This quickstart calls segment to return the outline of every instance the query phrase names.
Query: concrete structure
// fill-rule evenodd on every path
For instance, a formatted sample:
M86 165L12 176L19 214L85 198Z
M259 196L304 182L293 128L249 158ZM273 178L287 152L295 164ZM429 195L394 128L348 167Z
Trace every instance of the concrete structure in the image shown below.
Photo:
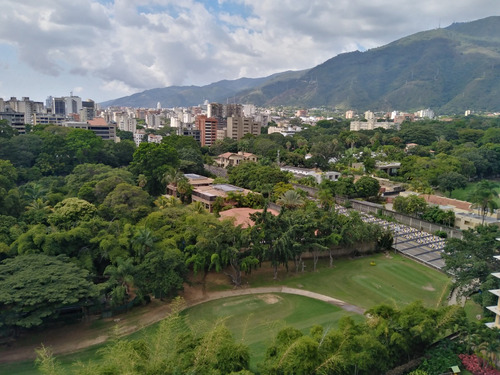
M139 147L140 143L141 143L145 140L146 134L144 130L142 129L136 130L133 135L134 141L137 147Z
M226 136L234 140L238 140L242 138L245 134L252 134L258 136L261 130L261 124L255 121L250 117L227 117L226 132Z
M371 130L378 129L376 128L390 129L394 129L399 130L399 124L398 124L394 122L377 122L377 120L373 118L367 121L352 121L350 124L350 131Z
M346 110L345 117L347 119L353 119L355 115L355 112L352 110L348 110L347 112Z
M319 185L323 180L337 181L340 178L341 174L340 172L330 171L327 172L317 171L313 169L300 168L296 167L284 166L279 168L282 171L291 172L295 176L299 178L309 177L313 177Z
M485 324L492 329L494 327L500 329L500 289L495 289L493 290L489 290L489 292L497 296L498 298L497 305L493 306L488 306L487 309L491 311L495 314L495 318L494 322L488 323ZM500 272L496 273L492 273L493 277L500 278ZM500 256L494 256L495 259L500 260Z
M4 111L0 113L0 120L7 120L9 125L18 131L18 134L24 134L26 133L25 128L25 117L24 113L19 113L14 111L8 107L6 107Z
M211 103L207 105L207 117L222 118L223 116L224 111L223 104L219 103Z
M383 162L377 161L374 169L382 171L386 173L390 176L396 175L401 166L401 162Z
M232 192L246 195L252 191L250 191L233 185L227 184L216 184L218 185L201 186L193 189L192 196L192 201L197 202L201 202L204 206L209 212L213 212L213 207L218 197L225 199L228 197L228 193Z
M291 126L281 127L269 126L268 129L268 134L279 133L283 135L284 136L292 136L297 133L303 130L300 126Z
M61 125L67 120L66 116L62 115L53 114L49 114L35 113L34 115L33 113L32 123L33 125L52 124L57 125Z
M90 120L86 122L81 122L69 121L63 122L62 126L78 129L91 130L98 136L105 140L109 140L116 141L116 124L109 124L102 118L95 118L97 119Z
M196 174L184 174L184 178L185 176L187 178L189 183L193 186L193 190L194 189L201 187L211 186L214 180L211 178L203 176ZM175 185L171 183L169 184L168 184L166 189L167 195L176 196L177 196L177 189Z
M232 117L243 117L243 105L239 104L232 103L224 105L223 110L223 116L221 116L225 118Z
M229 166L235 166L239 164L244 161L248 161L257 162L258 158L257 156L251 153L248 153L241 151L236 153L227 152L218 156L215 161L219 167L226 168Z
M148 143L155 143L160 144L163 138L164 137L160 135L148 134L147 139Z
M196 116L195 126L199 129L200 133L200 142L201 146L209 146L215 143L217 136L218 119L213 117L208 117L204 115Z
M36 102L29 99L29 97L22 97L21 101L15 97L11 97L10 99L4 102L4 110L10 109L15 112L24 114L24 124L33 124L33 115L39 113L43 113L44 109L44 106L42 102Z
M193 138L198 142L200 142L200 130L195 127L194 124L182 124L181 127L177 128L177 130L176 134L179 135L185 136L189 136Z

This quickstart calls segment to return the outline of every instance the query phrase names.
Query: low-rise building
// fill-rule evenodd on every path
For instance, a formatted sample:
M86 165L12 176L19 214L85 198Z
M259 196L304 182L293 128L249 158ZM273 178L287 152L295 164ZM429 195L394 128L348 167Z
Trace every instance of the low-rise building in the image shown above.
M248 161L257 162L258 158L257 156L251 153L244 152L240 150L238 153L234 153L228 152L218 155L215 161L219 167L226 168L229 166L234 166L238 165L244 161Z
M197 202L201 202L204 206L209 212L213 212L213 207L218 197L224 199L228 198L228 193L232 192L246 195L252 191L229 184L215 184L217 185L201 186L193 188L192 197L192 201Z
M204 176L192 173L190 174L184 174L184 177L186 177L191 186L195 189L199 188L200 187L211 186L214 180L211 178ZM171 183L169 184L168 184L166 189L167 195L176 196L177 196L177 189L175 185L176 184Z
M98 136L105 140L109 140L116 141L116 124L108 124L104 118L99 117L92 120L85 122L67 121L62 123L62 126L79 129L91 130Z
M309 177L310 176L314 178L319 185L323 180L336 181L340 178L341 174L340 172L330 171L325 172L319 171L312 169L301 168L288 166L280 167L281 171L291 172L295 176L299 178Z

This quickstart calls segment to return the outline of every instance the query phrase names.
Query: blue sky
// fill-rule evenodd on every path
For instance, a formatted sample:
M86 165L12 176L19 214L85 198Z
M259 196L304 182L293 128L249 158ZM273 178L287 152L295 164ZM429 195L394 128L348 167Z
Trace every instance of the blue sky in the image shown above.
M500 14L500 1L495 0L345 0L131 0L3 0L0 15L0 98L28 96L41 102L48 96L67 95L71 92L82 97L102 101L127 95L148 89L173 85L202 85L224 79L266 76L277 72L310 68L340 53L377 47L412 33Z

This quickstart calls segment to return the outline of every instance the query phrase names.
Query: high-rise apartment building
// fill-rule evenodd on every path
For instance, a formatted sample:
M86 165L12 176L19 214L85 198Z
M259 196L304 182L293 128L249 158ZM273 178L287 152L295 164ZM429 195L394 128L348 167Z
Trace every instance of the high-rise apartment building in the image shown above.
M223 117L243 117L243 105L239 104L228 104L224 105Z
M199 129L200 133L200 140L201 146L209 146L215 143L217 134L218 119L213 117L208 117L204 115L196 116L195 125Z
M251 117L227 117L226 136L232 139L237 140L241 139L244 135L248 134L259 135L261 131L261 123L257 122Z

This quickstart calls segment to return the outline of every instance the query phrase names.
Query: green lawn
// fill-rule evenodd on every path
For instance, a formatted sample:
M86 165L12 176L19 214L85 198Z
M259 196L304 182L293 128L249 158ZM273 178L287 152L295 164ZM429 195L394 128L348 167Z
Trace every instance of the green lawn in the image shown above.
M306 333L315 325L321 325L326 328L336 328L339 319L344 316L352 316L357 321L364 320L363 316L345 311L336 306L327 303L296 295L280 294L265 294L261 295L249 295L229 298L208 302L204 304L192 307L184 312L187 324L194 329L201 329L198 327L208 327L219 319L223 319L226 325L232 332L236 340L242 340L250 349L252 361L252 367L263 360L266 348L280 329L286 326L292 326Z
M389 257L383 254L377 254L351 260L345 259L334 260L334 268L328 268L328 260L323 260L319 265L317 272L312 272L312 262L307 262L307 268L308 272L296 274L292 271L287 274L283 271L279 274L280 280L272 281L272 271L269 267L269 272L259 272L256 276L251 275L248 279L250 286L257 287L272 285L285 285L290 287L303 289L334 297L364 308L368 308L381 303L392 304L403 306L417 300L422 300L427 307L436 307L445 302L451 282L449 278L444 274L400 255L390 254ZM373 260L376 266L369 265Z
M377 254L359 258L335 260L333 268L329 268L327 259L320 261L317 272L312 272L312 261L306 261L306 272L295 274L291 268L288 275L283 268L279 274L280 280L274 282L272 269L267 265L243 280L253 287L281 285L308 290L340 299L361 307L366 308L383 303L403 306L415 300L422 300L426 306L435 307L445 302L451 281L446 275L399 255ZM349 314L339 308L326 303L295 295L273 294L275 300L256 296L244 296L209 302L186 310L187 324L196 325L203 320L211 322L221 317L227 317L226 323L238 340L244 338L251 349L254 363L263 357L263 350L277 331L286 324L291 325L306 332L316 323L328 327L335 327L340 317ZM0 366L0 374L17 374L21 375L38 374L31 361ZM78 360L85 361L96 356L99 346L59 358L66 366ZM232 289L230 285L213 284L207 286L209 290ZM137 338L148 334L153 327L135 333L129 338ZM375 266L369 265L373 261ZM136 314L137 310L130 313Z
M466 201L470 193L474 188L477 184L477 182L471 182L473 183L468 183L466 187L463 189L457 189L452 192L451 197L455 199ZM489 180L496 185L495 190L499 195L500 193L500 182L493 181ZM500 206L500 198L495 198L495 202Z

